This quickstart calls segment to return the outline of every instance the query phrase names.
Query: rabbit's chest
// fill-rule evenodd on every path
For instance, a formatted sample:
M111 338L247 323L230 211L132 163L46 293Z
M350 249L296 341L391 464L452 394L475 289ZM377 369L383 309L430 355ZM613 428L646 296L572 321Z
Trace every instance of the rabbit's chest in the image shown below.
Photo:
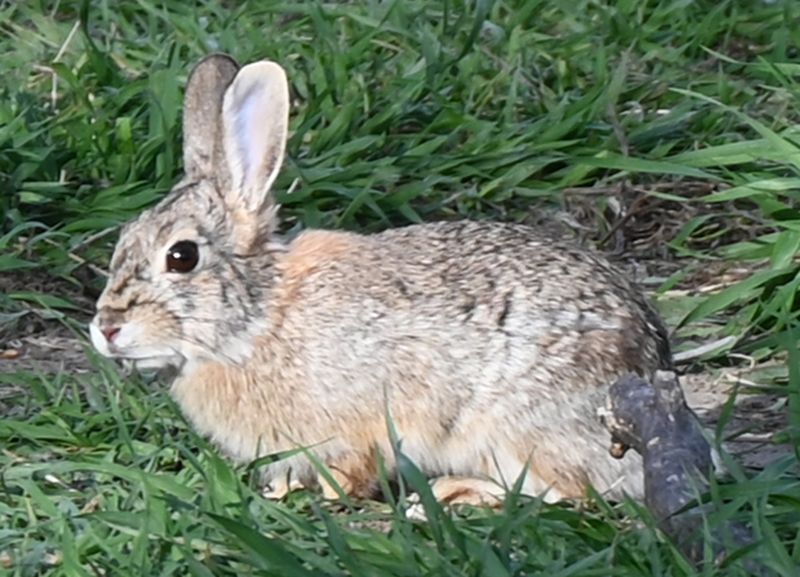
M208 362L194 367L180 375L172 384L171 393L185 415L199 433L209 438L227 454L237 461L248 461L274 448L279 437L269 425L272 421L264 390L260 390L257 376L251 371L219 363Z

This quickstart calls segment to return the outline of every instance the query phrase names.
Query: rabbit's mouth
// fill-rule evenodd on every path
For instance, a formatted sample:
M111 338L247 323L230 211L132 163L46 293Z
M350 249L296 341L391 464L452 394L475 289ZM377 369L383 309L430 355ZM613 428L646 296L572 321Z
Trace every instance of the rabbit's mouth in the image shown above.
M121 358L124 366L131 366L140 372L156 372L168 368L173 368L180 369L186 360L181 355L166 355L140 358Z
M117 329L110 331L93 321L90 325L90 335L93 346L103 356L122 361L126 368L134 367L139 371L150 372L172 367L180 369L185 361L185 357L173 348L168 346L157 346L139 343L136 338L138 331L128 323L122 325Z

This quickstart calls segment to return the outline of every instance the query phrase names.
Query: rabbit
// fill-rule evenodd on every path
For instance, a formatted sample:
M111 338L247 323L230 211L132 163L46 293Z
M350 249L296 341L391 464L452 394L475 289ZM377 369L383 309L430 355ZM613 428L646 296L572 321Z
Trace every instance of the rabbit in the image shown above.
M590 486L610 498L643 498L642 459L633 453L619 462L608 454L609 435L595 412L604 404L609 385L629 371L647 377L672 365L668 337L660 318L641 292L601 255L520 224L470 220L409 225L373 234L308 229L286 239L278 233L278 206L270 190L283 161L289 126L290 99L286 74L279 64L263 59L240 68L230 56L215 54L200 61L188 78L183 111L184 176L161 202L124 226L110 262L110 275L89 328L93 345L103 356L131 361L139 368L170 368L176 373L169 392L194 428L238 464L286 450L291 455L265 466L264 495L276 499L299 487L320 490L324 496L375 497L380 466L393 473L396 465L389 424L395 429L401 450L430 478L433 495L443 503L496 504L517 480L523 493L551 502L585 497Z

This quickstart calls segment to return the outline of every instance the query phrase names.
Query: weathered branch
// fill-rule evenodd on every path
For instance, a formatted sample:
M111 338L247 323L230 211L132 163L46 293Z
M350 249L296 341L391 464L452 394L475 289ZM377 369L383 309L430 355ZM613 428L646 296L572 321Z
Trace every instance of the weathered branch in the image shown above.
M657 371L651 383L635 375L626 375L613 384L610 390L606 407L601 416L611 435L610 453L617 458L623 458L627 450L633 449L643 457L645 485L645 502L662 529L689 559L696 563L702 562L704 555L703 517L708 514L710 505L691 507L691 503L707 492L710 477L714 472L711 450L696 416L687 405L675 374L667 371ZM713 531L711 537L715 563L721 563L728 555L726 544L739 548L754 542L751 531L741 523L727 523ZM752 575L769 575L765 567L751 561L746 563L746 568Z

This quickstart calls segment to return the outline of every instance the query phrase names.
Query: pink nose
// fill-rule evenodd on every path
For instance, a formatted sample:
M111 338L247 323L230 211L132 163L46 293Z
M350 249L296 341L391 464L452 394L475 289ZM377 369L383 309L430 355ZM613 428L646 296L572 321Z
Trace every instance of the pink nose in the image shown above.
M112 326L109 326L101 328L102 335L103 334L108 342L111 343L115 337L120 331L119 327Z

